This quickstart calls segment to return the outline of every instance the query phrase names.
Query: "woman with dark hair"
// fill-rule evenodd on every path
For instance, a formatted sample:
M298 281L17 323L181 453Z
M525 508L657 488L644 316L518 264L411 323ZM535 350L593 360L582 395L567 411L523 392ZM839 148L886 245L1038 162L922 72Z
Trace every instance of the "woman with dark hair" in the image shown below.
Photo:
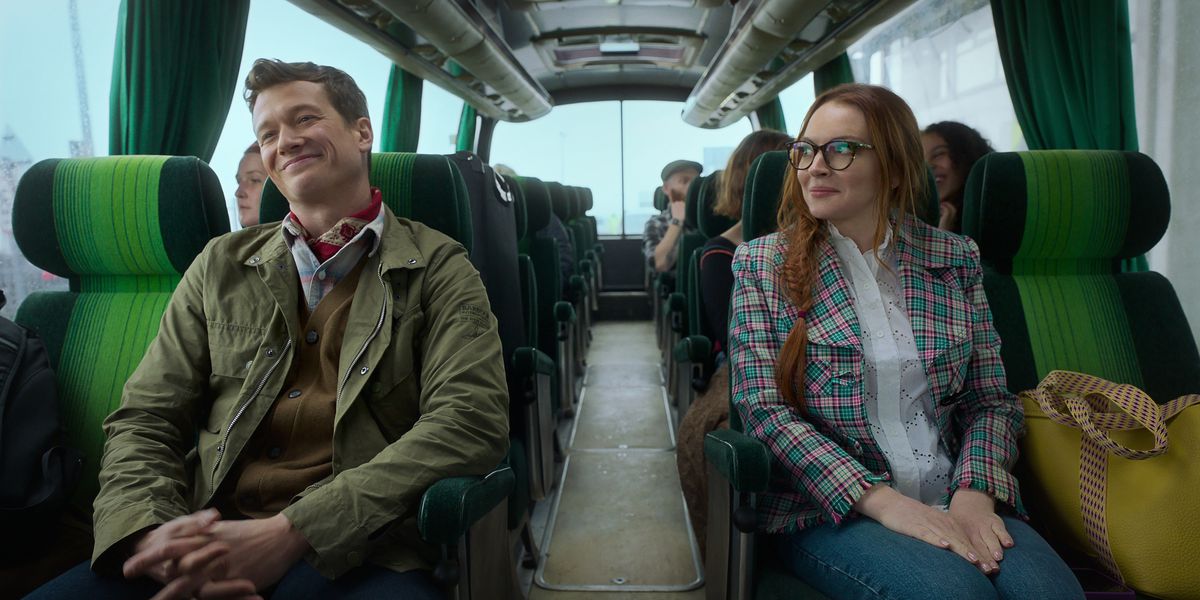
M976 130L962 123L951 121L944 121L929 125L922 133L921 138L925 160L933 171L941 208L939 229L960 233L965 181L974 163L986 154L994 151L987 140Z
M782 564L829 598L947 599L952 598L1084 598L1070 569L1026 522L1016 480L1012 473L1024 417L1017 397L1008 391L996 333L984 293L978 247L971 240L930 227L914 217L917 200L925 197L927 181L919 130L911 110L899 96L883 87L848 83L820 95L806 114L800 136L788 146L792 170L784 183L778 215L779 231L739 246L733 261L734 284L728 349L733 398L747 434L762 441L773 456L771 487L758 497L758 526L773 535Z

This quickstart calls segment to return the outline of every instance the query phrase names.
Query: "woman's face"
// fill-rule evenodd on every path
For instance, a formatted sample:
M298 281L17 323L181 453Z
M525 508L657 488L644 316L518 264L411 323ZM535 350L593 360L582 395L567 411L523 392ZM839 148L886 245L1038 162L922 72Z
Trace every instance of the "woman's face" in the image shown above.
M923 133L922 137L925 159L932 170L940 201L944 201L948 198L958 194L963 190L965 177L955 166L950 157L949 148L943 137L935 133Z
M873 231L877 217L877 204L880 200L880 165L877 152L872 149L858 148L850 165L842 170L834 170L829 167L822 152L818 150L809 169L796 171L806 204L814 217L831 222L838 230L847 235L852 231ZM823 105L815 111L800 139L811 143L820 148L834 140L843 140L872 144L865 117L858 108L834 101Z

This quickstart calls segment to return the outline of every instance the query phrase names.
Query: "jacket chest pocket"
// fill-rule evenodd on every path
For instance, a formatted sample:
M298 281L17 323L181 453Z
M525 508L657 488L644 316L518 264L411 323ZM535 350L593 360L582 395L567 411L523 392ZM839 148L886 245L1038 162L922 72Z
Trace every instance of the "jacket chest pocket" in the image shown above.
M411 428L419 416L420 390L419 380L420 364L419 332L424 321L423 313L418 311L393 318L393 330L389 346L384 352L377 367L375 376L368 386L366 396L369 408L382 433L389 442L394 441Z
M264 336L265 329L215 321L208 321L207 327L211 373L209 380L209 396L215 400L208 414L206 429L216 434L230 417L247 377Z

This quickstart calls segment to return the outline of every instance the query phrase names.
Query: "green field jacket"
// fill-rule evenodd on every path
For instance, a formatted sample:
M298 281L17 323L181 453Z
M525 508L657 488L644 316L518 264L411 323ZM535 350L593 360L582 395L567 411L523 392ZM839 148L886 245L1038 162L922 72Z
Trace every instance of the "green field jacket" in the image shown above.
M463 247L444 235L418 223L392 217L389 210L380 247L368 257L356 289L343 340L333 439L332 475L299 493L283 512L313 547L307 558L324 576L335 577L367 561L396 571L430 567L435 550L420 540L414 521L422 493L433 483L445 477L485 474L502 462L508 447L508 399L500 340L483 284ZM300 339L298 271L277 223L244 229L212 240L185 273L164 314L158 333L124 388L122 406L105 421L106 441L94 509L95 541L92 566L98 570L119 569L128 536L207 506L280 392Z

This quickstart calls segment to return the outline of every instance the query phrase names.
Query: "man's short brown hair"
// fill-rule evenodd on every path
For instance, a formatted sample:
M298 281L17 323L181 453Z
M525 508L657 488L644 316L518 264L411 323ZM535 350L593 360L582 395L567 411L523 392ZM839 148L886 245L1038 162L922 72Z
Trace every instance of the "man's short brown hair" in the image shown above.
M365 95L350 76L340 69L307 62L290 63L277 60L260 58L255 61L246 78L244 97L252 113L259 93L273 86L298 81L306 81L322 84L331 103L347 124L351 124L363 117L369 117Z

